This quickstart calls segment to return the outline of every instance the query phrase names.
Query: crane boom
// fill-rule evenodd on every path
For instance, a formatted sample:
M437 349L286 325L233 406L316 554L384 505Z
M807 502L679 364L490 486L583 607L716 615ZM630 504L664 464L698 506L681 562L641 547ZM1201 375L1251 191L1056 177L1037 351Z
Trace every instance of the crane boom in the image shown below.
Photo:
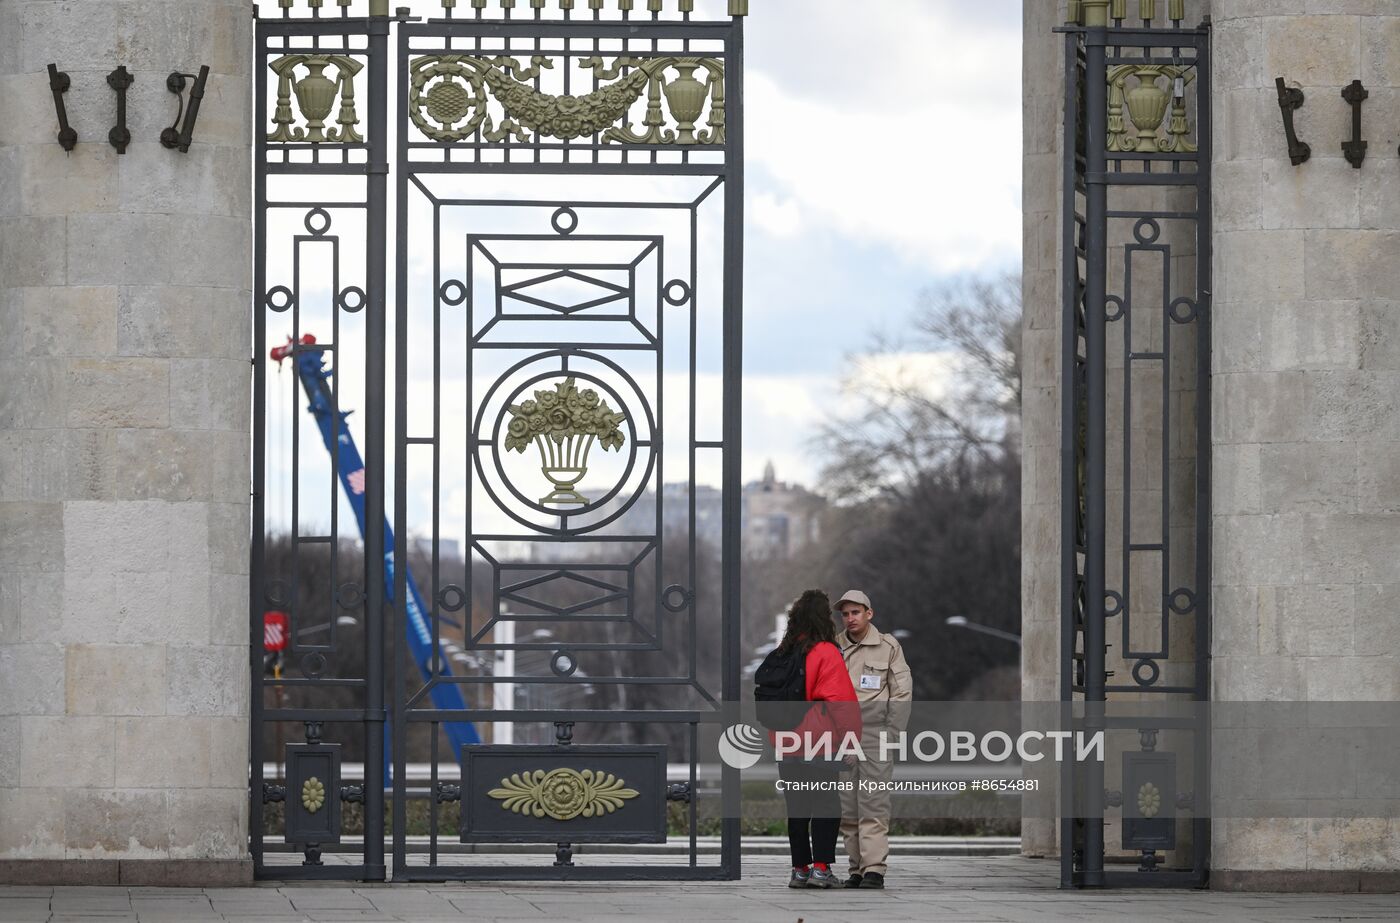
M300 344L289 343L271 350L271 357L279 363L292 357L295 371L309 400L309 409L317 423L327 450L335 460L340 484L353 511L362 536L366 535L365 465L345 422L348 411L337 414L329 384L330 371L325 368L323 350L315 345L315 338L307 334ZM467 706L459 684L439 681L452 676L448 651L440 650L435 673L433 661L433 634L426 616L422 598L410 568L405 563L404 572L407 595L405 610L405 632L408 646L425 682L431 684L430 697L438 710L465 710ZM442 724L453 747L454 757L460 758L462 745L482 742L472 722L459 721ZM386 516L383 526L384 531L386 600L392 604L395 583L394 534Z

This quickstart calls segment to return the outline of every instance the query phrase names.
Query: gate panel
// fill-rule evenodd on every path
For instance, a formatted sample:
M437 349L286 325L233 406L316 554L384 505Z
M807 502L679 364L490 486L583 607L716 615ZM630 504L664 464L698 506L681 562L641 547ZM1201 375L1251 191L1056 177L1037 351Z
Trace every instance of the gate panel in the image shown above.
M595 12L561 20L493 18L480 9L475 17L401 26L398 61L399 94L395 560L409 556L409 536L422 536L428 587L424 613L434 659L425 679L398 659L394 686L396 879L730 877L738 874L737 823L721 821L725 852L708 866L697 849L702 804L698 752L702 728L721 722L721 702L737 694L737 577L741 160L740 19L700 22L651 14L608 23ZM575 860L575 845L664 841L668 821L689 839L688 857L643 866ZM410 740L429 740L427 856L408 835ZM451 843L537 843L536 856L504 866L452 850ZM393 596L403 598L407 576L397 573ZM453 732L469 723L480 744Z
M473 0L470 11L444 0L441 19L417 20L379 0L281 0L257 29L255 444L250 632L253 680L252 851L258 878L384 879L385 814L389 815L395 879L738 877L738 822L717 810L737 794L737 773L701 778L698 750L738 692L739 431L742 250L742 0L589 4ZM680 830L689 852L648 866L576 863L580 843L657 843ZM537 844L511 867L477 859L473 843ZM723 834L717 862L700 855L701 829Z
M1203 703L1209 698L1210 187L1209 27L1184 28L1182 2L1166 3L1168 20L1153 20L1158 4L1140 3L1141 27L1125 24L1129 3L1086 2L1071 6L1084 19L1066 27L1064 160L1062 422L1062 627L1061 692L1067 727L1106 734L1106 763L1065 761L1061 781L1062 885L1067 886L1203 885L1208 869L1208 734ZM1133 858L1137 870L1106 871L1106 862Z
M388 19L351 17L343 5L336 18L294 18L284 2L281 19L259 20L256 31L255 233L253 527L250 569L252 704L250 848L258 878L383 879L384 749L383 621L385 584L382 529L366 529L366 523L383 523L386 93ZM323 851L354 849L353 839L361 844L351 862L325 863ZM355 832L343 835L342 806L354 804ZM264 842L264 822L284 831L283 842ZM364 426L349 427L344 418L354 409Z

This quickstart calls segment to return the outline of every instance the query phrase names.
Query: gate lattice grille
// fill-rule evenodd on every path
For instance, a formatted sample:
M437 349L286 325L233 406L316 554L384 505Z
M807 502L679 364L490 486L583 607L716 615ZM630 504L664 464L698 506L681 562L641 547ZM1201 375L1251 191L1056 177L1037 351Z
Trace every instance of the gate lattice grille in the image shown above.
M715 792L698 776L701 736L738 694L739 357L742 261L742 21L645 12L545 14L476 4L470 14L426 21L345 15L258 22L257 250L255 495L252 579L254 712L253 815L281 812L285 845L267 841L255 819L251 846L260 878L385 878L384 792L388 791L393 878L725 878L739 874L737 820L722 820L719 863L707 866L697 844L708 796L732 798L738 780L726 769ZM664 841L668 820L688 831L688 857L648 866L574 864L573 844ZM542 843L541 864L483 865L446 843L451 824L455 841ZM286 674L269 675L262 648L264 610L287 613ZM321 852L359 848L357 864L322 864ZM340 827L362 805L362 845ZM361 524L363 553L344 523L347 508ZM302 432L308 402L321 439ZM546 416L555 400L573 419Z
M1169 28L1153 27L1154 4L1142 3L1142 27L1102 17L1126 15L1127 3L1071 4L1090 23L1065 26L1062 420L1062 566L1061 689L1066 725L1090 733L1105 730L1107 763L1065 761L1061 778L1062 886L1203 885L1208 870L1208 729L1202 704L1209 699L1209 564L1211 165L1209 27L1183 28L1183 3L1168 4ZM1105 871L1110 853L1138 858L1136 871ZM1118 848L1105 844L1112 827L1122 834Z

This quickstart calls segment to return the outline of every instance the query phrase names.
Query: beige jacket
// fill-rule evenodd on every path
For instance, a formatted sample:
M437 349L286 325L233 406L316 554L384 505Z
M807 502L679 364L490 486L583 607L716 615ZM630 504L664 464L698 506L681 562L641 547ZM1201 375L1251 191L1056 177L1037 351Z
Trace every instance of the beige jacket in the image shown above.
M871 623L860 642L854 642L844 630L838 634L837 639L861 708L864 730L863 739L872 738L882 730L903 731L907 726L912 698L912 680L911 671L898 640L891 635L883 634Z

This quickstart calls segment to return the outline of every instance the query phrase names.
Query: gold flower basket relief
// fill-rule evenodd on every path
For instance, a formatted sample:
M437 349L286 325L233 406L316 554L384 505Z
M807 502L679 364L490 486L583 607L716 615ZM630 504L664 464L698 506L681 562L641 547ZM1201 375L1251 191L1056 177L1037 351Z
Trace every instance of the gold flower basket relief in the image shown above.
M538 449L542 473L555 488L540 499L540 505L586 506L591 501L576 488L587 473L589 455L596 444L604 450L620 450L625 440L621 427L627 415L615 411L592 389L579 390L573 376L548 388L534 392L534 398L509 407L510 417L504 447L507 452L514 451L524 454L532 444Z
M489 791L487 796L501 801L503 809L522 815L566 821L579 817L591 818L615 812L629 800L638 797L639 791L625 787L625 781L612 774L587 769L580 771L569 768L557 768L549 771L537 770L514 774L501 780L500 787Z

